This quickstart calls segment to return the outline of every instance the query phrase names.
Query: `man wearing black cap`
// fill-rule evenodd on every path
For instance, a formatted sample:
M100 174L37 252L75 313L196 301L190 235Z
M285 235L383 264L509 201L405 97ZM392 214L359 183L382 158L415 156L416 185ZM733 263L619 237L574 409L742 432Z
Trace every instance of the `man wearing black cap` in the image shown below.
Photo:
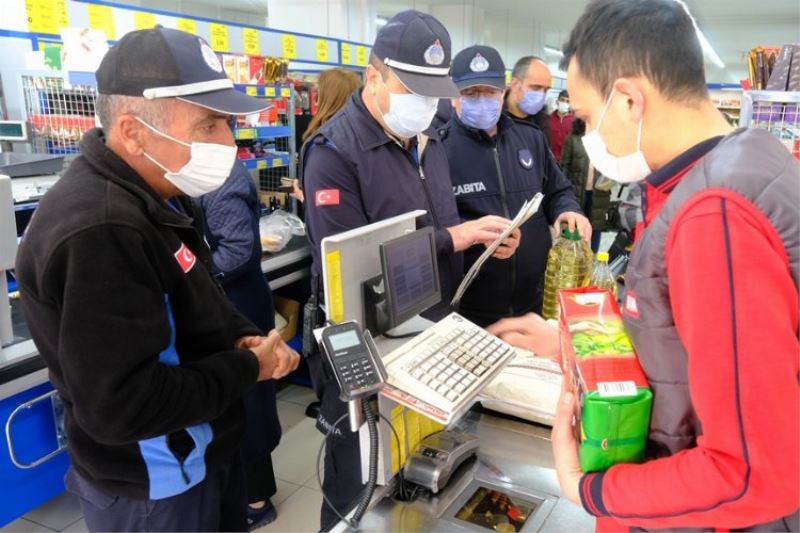
M378 33L365 74L365 87L354 94L346 106L319 130L316 136L307 142L303 151L303 183L307 200L306 222L313 256L312 291L318 296L321 291L320 243L325 237L417 209L428 212L418 220L418 226L434 227L443 302L425 312L426 317L436 320L448 313L447 303L454 293L463 272L461 252L473 245L491 242L508 225L508 220L493 215L461 224L453 197L446 154L435 130L429 127L436 111L438 99L457 96L458 92L449 77L450 36L440 22L429 15L411 10L396 14ZM327 441L323 491L342 515L350 509L361 488L360 458L357 434L341 429ZM324 433L347 410L339 395L337 384L324 369L319 354L309 354L312 379L321 403L317 426ZM323 503L321 522L324 529L336 521L335 512Z
M455 113L447 125L439 130L450 164L452 182L460 217L464 220L473 220L490 214L513 218L524 202L538 192L543 192L544 198L540 212L521 227L519 250L509 259L504 261L514 250L501 248L502 255L491 258L483 265L480 275L463 296L458 310L475 323L486 326L504 317L516 316L540 309L542 296L539 285L544 273L551 238L548 225L566 222L571 228L577 226L584 238L589 238L592 229L589 222L581 213L569 180L562 174L546 145L544 135L529 122L516 122L501 114L505 87L505 68L499 53L494 48L476 45L461 51L454 59L451 71L453 80L460 91L460 97L453 100ZM465 251L465 268L469 268L481 253L477 246Z
M266 337L231 306L210 274L210 251L174 200L179 195L199 196L218 188L230 174L236 151L227 121L230 115L255 113L264 107L262 102L234 91L213 51L202 39L187 33L161 27L128 33L107 53L97 72L98 91L97 112L103 128L87 132L80 143L81 152L55 187L43 198L20 246L16 271L24 298L23 307L34 340L49 369L51 379L65 405L68 446L72 466L66 477L67 488L78 495L90 531L170 531L247 530L246 485L239 452L244 423L241 396L258 381L281 377L297 366L298 356L283 343L275 330Z

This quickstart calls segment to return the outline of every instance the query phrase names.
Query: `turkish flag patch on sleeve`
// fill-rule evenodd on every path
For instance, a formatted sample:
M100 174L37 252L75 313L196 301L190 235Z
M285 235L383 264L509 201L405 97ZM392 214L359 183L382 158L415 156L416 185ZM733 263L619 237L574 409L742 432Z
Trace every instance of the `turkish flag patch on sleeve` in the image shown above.
M181 243L181 247L173 254L184 272L187 273L192 269L196 262L196 257L190 249L183 243Z
M315 206L335 205L339 205L340 201L340 191L337 189L325 189L316 191L315 196Z

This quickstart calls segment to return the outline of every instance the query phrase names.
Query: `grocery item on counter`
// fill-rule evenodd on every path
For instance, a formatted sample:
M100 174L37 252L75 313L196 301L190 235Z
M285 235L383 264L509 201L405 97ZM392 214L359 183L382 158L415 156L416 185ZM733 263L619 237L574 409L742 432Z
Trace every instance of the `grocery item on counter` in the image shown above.
M599 252L597 255L597 259L595 262L589 286L601 289L607 289L613 293L615 300L617 295L617 284L609 266L609 256L608 252Z
M577 229L571 231L564 225L561 233L561 237L553 246L548 253L545 277L543 308L542 316L546 319L558 319L559 315L558 290L584 286L589 283L591 272L593 255L587 243L581 239Z
M576 414L580 465L584 472L604 470L617 463L643 461L646 445L653 395L630 340L624 329L623 321L617 302L610 291L588 287L559 291L562 362L565 378L573 385L578 397Z

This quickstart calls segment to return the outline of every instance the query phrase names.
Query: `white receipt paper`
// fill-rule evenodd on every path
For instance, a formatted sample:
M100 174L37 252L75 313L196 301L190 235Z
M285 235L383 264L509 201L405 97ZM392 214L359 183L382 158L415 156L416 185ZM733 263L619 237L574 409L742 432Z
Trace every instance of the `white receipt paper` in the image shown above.
M475 262L464 277L455 294L450 304L451 308L455 308L458 304L466 291L474 280L483 264L495 251L500 245L514 230L518 228L533 216L537 212L544 197L542 193L537 193L529 200L525 202L507 229L503 232L492 242Z

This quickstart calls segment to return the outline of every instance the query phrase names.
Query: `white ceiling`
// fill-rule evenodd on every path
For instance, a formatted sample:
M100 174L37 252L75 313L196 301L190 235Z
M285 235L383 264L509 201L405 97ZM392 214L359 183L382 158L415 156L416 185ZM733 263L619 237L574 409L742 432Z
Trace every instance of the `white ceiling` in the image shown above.
M413 8L428 12L445 10L458 20L458 10L471 14L473 9L478 15L470 31L445 21L454 37L454 49L476 43L463 41L469 38L499 48L508 64L521 55L544 53L540 48L545 44L560 47L589 0L367 0L377 8L378 15L388 17L401 10ZM701 29L726 66L724 70L717 69L711 62L707 62L707 77L710 82L735 82L746 75L744 59L746 52L754 46L800 42L800 0L686 0ZM122 0L126 3L159 8L238 22L253 22L267 18L269 4L294 1L288 0ZM328 2L332 7L356 4L355 0L318 0ZM300 27L287 29L302 31Z

